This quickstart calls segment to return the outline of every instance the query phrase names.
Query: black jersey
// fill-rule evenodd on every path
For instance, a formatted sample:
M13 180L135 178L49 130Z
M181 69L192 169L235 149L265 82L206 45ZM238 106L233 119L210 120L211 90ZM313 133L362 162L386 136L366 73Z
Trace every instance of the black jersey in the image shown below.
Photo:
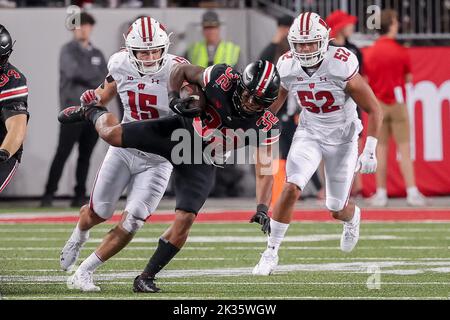
M233 94L236 89L239 74L231 67L225 64L218 64L207 68L204 72L203 78L205 86L204 90L207 102L207 106L203 113L200 117L194 118L193 124L194 130L198 135L202 136L206 143L218 142L221 143L225 140L234 149L250 145L269 145L278 141L280 133L279 126L279 119L272 113L268 110L261 115L256 115L252 118L242 118L236 114L233 103Z
M16 68L11 63L6 63L0 76L0 143L4 140L7 132L5 124L6 120L11 117L20 114L24 114L29 115L27 110L28 108L27 104L28 90L25 76ZM19 160L22 152L22 145L14 156Z

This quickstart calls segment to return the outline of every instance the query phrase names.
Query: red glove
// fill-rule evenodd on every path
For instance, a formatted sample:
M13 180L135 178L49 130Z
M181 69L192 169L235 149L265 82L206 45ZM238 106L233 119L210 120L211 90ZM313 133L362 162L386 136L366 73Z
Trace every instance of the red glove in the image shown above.
M82 94L80 98L81 104L83 106L92 106L97 105L100 101L100 96L99 96L96 94L94 89L89 89Z

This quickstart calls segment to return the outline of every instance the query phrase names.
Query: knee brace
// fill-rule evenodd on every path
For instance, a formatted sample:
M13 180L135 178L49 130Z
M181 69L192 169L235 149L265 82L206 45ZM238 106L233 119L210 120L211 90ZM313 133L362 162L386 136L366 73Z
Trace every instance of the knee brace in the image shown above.
M145 221L132 215L133 214L126 213L126 216L123 221L122 224L123 229L124 229L130 233L133 234L135 233L144 225Z
M342 210L345 206L345 202L342 201L338 199L327 197L326 200L326 205L327 209L334 212L338 212Z

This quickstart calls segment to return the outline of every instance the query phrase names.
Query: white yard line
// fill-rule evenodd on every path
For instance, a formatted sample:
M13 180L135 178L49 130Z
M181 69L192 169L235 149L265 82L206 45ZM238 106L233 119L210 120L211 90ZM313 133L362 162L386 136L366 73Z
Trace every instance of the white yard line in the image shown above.
M366 274L368 269L374 266L380 268L380 274L394 274L401 275L418 274L426 272L450 273L450 261L430 262L388 261L371 261L369 262L324 263L320 264L294 264L280 265L276 268L275 273L306 272L334 272L361 273ZM179 278L211 276L247 276L251 275L252 267L237 267L233 268L197 269L164 270L159 274L158 278ZM67 280L67 275L47 275L43 276L23 275L8 275L4 276L0 276L0 282L10 282L19 281L32 282L63 282ZM119 272L95 274L94 277L97 281L105 281L123 279L133 279L140 270L133 271L127 272ZM394 269L397 267L410 267L413 266L417 269Z
M263 250L265 246L251 246L241 247L237 246L233 247L207 246L200 246L196 247L192 246L182 248L182 250L198 250L202 251L219 250ZM396 250L448 250L450 247L444 246L383 246L382 249L385 250L389 249ZM60 251L62 247L0 247L0 251ZM336 250L340 251L339 246L283 246L280 250ZM130 251L153 250L157 248L153 246L144 247L131 246L124 249ZM368 250L381 249L378 246L359 246L356 250ZM96 249L96 246L85 246L84 250L92 250Z
M188 239L189 243L248 243L267 242L267 237L262 235L260 236L190 236ZM286 236L283 240L283 242L316 242L323 241L338 240L341 238L341 234L318 234L315 235ZM62 239L58 237L9 237L1 240L3 242L37 241L47 242L61 241ZM413 238L401 237L390 235L380 235L368 236L362 235L359 240L401 240L418 239L414 237ZM158 243L158 237L153 237L149 238L145 237L134 237L131 243ZM87 243L100 243L104 240L101 238L90 238Z

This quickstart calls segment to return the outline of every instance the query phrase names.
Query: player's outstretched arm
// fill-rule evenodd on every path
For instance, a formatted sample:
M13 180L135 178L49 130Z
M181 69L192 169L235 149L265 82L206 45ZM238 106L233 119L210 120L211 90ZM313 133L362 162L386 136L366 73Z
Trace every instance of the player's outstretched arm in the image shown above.
M7 133L3 141L0 146L0 150L3 150L6 159L3 159L6 161L9 157L13 155L18 151L24 140L26 135L27 121L27 114L18 114L8 118L5 122L5 126L7 130Z
M117 85L115 81L111 75L108 75L100 86L94 90L95 89L90 89L86 91L81 95L80 100L81 104L85 106L100 106L104 107L116 96L117 92Z
M348 81L345 91L349 94L358 106L368 113L368 126L366 143L363 151L359 158L358 163L362 173L372 173L376 172L377 162L375 153L377 142L383 119L383 115L382 110L372 90L363 78L357 73L352 79Z
M261 230L265 233L270 233L270 219L268 215L268 211L271 199L273 182L272 165L272 157L271 146L262 146L257 148L255 155L256 157L255 173L256 181L256 192L257 210L250 220L250 222L256 222L262 225Z
M281 86L280 87L277 99L274 101L270 107L270 111L274 114L277 114L280 109L281 109L287 98L289 92Z

